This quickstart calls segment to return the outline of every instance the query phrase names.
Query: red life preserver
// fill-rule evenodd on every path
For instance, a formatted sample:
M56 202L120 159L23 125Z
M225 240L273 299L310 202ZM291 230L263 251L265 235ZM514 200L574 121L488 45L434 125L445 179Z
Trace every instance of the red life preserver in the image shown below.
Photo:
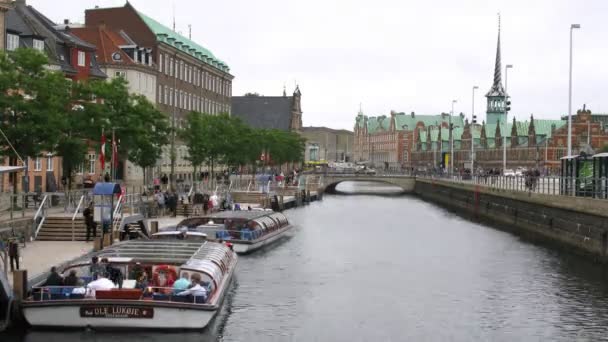
M165 287L169 288L173 286L173 284L177 278L177 273L175 269L171 266L169 265L159 265L154 268L153 275L153 282L154 286L161 286L159 282L159 274L161 271L165 273L167 278L166 282L163 287Z

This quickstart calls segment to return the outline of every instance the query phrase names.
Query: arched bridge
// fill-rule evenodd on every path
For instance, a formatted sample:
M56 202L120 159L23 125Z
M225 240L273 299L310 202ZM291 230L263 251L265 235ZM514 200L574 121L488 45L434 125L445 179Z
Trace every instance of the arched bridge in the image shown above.
M333 174L327 174L323 176L323 185L321 188L322 191L328 193L336 193L336 187L339 183L346 182L375 182L393 185L401 188L405 193L413 192L415 184L415 177L407 175L377 175L355 174L344 174L337 173Z

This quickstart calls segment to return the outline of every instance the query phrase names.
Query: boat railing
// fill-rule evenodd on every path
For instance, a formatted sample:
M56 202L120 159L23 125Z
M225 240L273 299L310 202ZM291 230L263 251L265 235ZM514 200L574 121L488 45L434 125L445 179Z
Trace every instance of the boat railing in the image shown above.
M202 287L205 287L207 294L203 296L204 295L178 295L187 289L176 289L172 287L149 286L145 288L141 299L145 299L157 301L180 302L181 303L202 304L206 304L207 300L210 296L212 290L211 285L207 284Z
M226 229L222 227L214 228L216 227L202 227L190 230L206 234L208 239L230 241L236 240L237 241L252 241L283 228L288 225L275 225L270 227L262 229L260 228L252 229L248 228L236 229ZM162 238L164 235L157 235L156 238ZM168 235L167 238L175 238L175 236Z

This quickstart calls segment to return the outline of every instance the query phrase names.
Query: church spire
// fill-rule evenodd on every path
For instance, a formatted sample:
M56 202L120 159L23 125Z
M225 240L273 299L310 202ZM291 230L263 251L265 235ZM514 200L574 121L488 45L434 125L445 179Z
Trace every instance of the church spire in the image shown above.
M501 62L501 50L500 35L501 31L500 12L498 15L498 34L496 54L495 65L494 77L493 84L490 90L486 96L504 96L504 89L502 85L502 78L501 69L502 71Z

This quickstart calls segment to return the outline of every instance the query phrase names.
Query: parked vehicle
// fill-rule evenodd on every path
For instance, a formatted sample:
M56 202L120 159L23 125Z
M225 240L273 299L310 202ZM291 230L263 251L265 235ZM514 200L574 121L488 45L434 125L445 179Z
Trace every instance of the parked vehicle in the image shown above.
M503 176L508 177L514 177L516 176L515 172L511 169L505 169L503 173Z

